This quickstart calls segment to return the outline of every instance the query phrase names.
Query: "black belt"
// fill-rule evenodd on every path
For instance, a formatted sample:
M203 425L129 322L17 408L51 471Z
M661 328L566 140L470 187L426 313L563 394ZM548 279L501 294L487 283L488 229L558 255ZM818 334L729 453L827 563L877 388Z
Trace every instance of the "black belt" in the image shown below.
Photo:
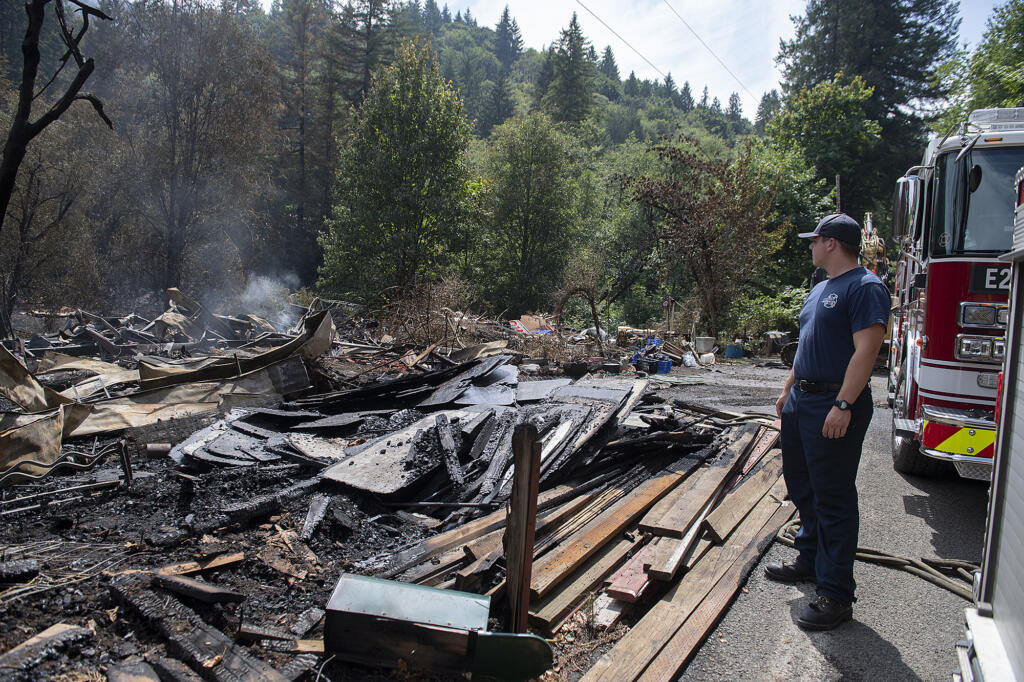
M808 393L838 393L842 387L842 383L834 383L814 382L803 380L798 380L797 386L801 392Z

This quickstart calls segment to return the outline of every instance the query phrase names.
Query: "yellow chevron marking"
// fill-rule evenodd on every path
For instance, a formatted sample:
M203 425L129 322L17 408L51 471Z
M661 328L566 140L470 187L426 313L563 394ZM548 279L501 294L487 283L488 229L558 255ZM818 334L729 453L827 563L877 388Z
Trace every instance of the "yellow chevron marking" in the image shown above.
M977 455L986 448L994 444L996 434L994 430L975 428L961 428L958 432L943 441L936 449L943 452L966 455Z

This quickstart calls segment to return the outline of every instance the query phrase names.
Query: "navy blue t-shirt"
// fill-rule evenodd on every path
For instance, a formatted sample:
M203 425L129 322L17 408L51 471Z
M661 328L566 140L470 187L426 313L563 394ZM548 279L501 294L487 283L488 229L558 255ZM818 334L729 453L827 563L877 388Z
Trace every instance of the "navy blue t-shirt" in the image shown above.
M799 343L793 365L794 375L798 380L838 383L843 381L849 362L854 352L853 334L875 324L888 325L891 303L888 289L875 274L863 267L857 267L837 277L820 283L813 288L802 309L799 320L800 324Z

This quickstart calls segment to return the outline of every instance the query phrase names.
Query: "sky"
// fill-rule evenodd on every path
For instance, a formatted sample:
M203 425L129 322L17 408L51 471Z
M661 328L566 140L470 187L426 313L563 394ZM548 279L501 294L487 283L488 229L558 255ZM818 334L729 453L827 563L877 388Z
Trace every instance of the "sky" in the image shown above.
M568 25L573 12L577 13L583 32L600 53L606 45L611 45L623 80L634 70L638 78L662 78L659 72L671 74L678 87L688 80L697 99L706 84L711 98L718 97L724 108L732 91L740 94L744 115L753 120L762 93L777 87L780 75L774 61L781 40L792 39L794 28L789 16L802 14L807 0L438 0L439 6L447 3L453 15L468 8L479 24L495 27L506 3L520 27L526 47L540 49L558 39L559 31ZM998 3L994 0L961 0L961 41L976 45L984 31L986 20Z

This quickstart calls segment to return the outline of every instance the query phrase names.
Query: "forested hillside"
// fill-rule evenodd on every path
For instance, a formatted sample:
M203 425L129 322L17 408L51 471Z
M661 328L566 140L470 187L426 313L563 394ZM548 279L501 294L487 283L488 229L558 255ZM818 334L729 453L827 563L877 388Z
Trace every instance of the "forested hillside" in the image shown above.
M176 285L212 305L231 305L257 276L331 297L379 303L431 288L446 292L452 304L506 317L553 309L560 294L582 291L598 303L603 325L657 322L668 298L700 313L700 326L711 332L756 331L791 324L794 290L809 276L809 257L794 235L836 207L835 178L839 176L841 209L860 219L869 210L884 233L892 184L919 156L928 126L947 126L976 106L1023 105L1021 32L1024 0L1011 0L994 10L984 42L974 51L957 51L957 3L953 0L810 0L777 57L784 75L781 91L765 92L757 112L744 112L730 83L697 83L680 72L655 81L620 72L612 46L593 45L570 12L545 46L528 48L509 7L498 17L476 17L467 9L414 0L276 0L266 12L256 0L98 0L86 26L77 0L29 0L45 12L39 39L41 59L31 119L56 104L88 59L95 65L75 103L28 143L0 231L0 323L16 304L71 305L126 311L144 294ZM0 128L17 129L26 3L0 2Z

